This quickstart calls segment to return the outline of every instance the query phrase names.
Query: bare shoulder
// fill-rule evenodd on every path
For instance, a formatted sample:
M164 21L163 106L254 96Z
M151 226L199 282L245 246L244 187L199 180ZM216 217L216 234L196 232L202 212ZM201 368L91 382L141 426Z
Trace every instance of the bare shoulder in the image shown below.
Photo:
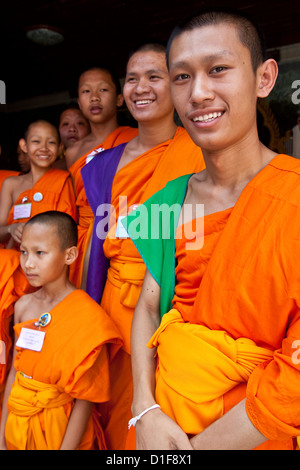
M6 191L11 192L23 182L24 180L25 175L13 175L15 176L10 176L8 177L3 181L1 190Z
M14 309L14 321L16 324L31 319L30 315L31 310L32 308L32 304L34 299L33 294L27 294L19 298L15 304ZM36 317L32 316L32 318L32 319Z

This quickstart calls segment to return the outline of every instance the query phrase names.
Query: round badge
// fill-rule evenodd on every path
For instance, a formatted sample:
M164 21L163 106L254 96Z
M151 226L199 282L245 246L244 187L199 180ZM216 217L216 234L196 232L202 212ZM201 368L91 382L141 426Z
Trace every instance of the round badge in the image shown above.
M39 317L38 324L39 326L43 327L47 326L50 322L51 321L51 317L50 313L44 313Z
M35 202L39 202L43 200L43 196L42 193L38 192L34 194L33 199Z

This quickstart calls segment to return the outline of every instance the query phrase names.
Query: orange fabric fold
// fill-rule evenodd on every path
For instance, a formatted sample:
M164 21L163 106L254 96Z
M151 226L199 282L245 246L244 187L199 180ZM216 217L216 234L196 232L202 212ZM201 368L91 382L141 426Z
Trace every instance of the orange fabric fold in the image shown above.
M157 347L158 359L156 381L156 400L166 414L176 421L187 434L195 435L201 432L210 424L223 415L224 406L223 401L224 395L240 383L248 381L251 374L257 365L270 360L273 356L272 351L257 346L252 340L245 338L232 339L225 331L211 330L202 325L196 325L185 322L179 312L174 309L163 316L161 325L149 342L149 346Z
M0 336L2 355L1 353L0 370L0 408L2 403L3 394L6 378L11 365L13 339L11 323L14 309L14 305L20 296L24 294L33 291L27 280L20 266L20 254L17 250L1 249L0 252Z

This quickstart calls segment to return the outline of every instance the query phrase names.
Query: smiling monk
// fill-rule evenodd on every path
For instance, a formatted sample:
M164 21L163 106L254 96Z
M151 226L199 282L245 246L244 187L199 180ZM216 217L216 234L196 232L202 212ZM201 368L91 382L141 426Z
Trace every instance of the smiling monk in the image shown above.
M173 101L183 124L194 141L202 149L206 165L205 171L175 179L128 217L125 225L148 268L134 316L131 335L134 391L133 411L137 418L129 424L136 425L137 449L294 449L300 432L299 360L300 312L299 270L295 260L299 252L300 180L300 166L298 160L285 155L277 155L259 141L256 118L257 97L266 98L274 86L277 76L277 65L274 59L266 60L258 29L252 21L237 12L206 11L178 26L169 40L168 61ZM175 226L170 226L171 237L164 239L163 234L151 239L151 209L154 204L181 205ZM196 209L200 204L204 212L195 235L199 243L188 246L190 227L198 221ZM143 213L149 229L142 239L136 232L136 220L143 224Z

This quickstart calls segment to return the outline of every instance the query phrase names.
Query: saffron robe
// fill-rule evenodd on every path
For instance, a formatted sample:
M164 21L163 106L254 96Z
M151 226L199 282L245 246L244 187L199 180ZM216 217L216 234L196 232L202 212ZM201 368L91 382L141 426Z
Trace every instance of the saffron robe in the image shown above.
M112 170L111 188L108 187L104 200L97 192L96 187L104 189L102 178L107 177L107 172L102 173L93 162L82 171L88 199L95 214L96 213L88 277L87 291L95 300L100 301L102 306L116 324L123 338L124 345L115 360L111 361L112 385L112 398L106 411L106 417L105 436L110 449L125 449L128 430L128 421L131 416L132 386L130 350L130 333L134 309L140 293L145 271L145 266L138 252L129 238L118 237L117 230L119 216L127 215L127 209L137 204L141 204L170 180L180 175L204 169L204 162L201 150L196 146L183 128L178 127L174 138L164 142L133 160L114 175ZM103 227L103 213L97 209L101 203L110 204L114 212L114 221L105 239L99 227ZM125 146L111 150L110 161L116 171ZM103 406L100 410L104 413ZM134 445L129 443L129 448Z
M14 309L14 304L22 294L31 292L32 290L20 266L20 254L17 250L1 249L0 252L0 310L1 314L0 329L0 409L1 407L6 377L11 365L12 353L12 347L13 343L11 331L11 321Z
M202 262L206 264L192 308L187 308L176 296L174 230L168 239L151 240L135 238L134 242L153 276L161 287L161 303L162 323L148 345L157 347L158 360L157 377L157 400L162 403L162 407L187 433L196 434L223 414L221 403L226 411L246 397L246 409L249 417L258 430L270 440L259 448L290 449L295 447L295 437L300 435L300 402L298 387L300 371L297 348L300 331L299 288L299 273L295 261L300 248L298 218L300 214L300 166L296 159L283 155L277 155L245 188L231 212L210 256ZM153 203L182 204L189 176L169 184L144 205L149 209ZM130 235L130 225L138 214L131 214L124 223ZM211 408L203 401L212 399L212 392L219 395ZM207 364L197 364L200 354L207 354ZM232 383L224 386L224 376ZM182 372L185 380L180 379Z
M12 388L8 403L9 414L5 432L8 448L23 450L56 450L60 448L75 398L96 403L109 399L109 380L108 351L113 358L121 343L120 336L112 322L101 308L83 290L75 290L51 310L51 322L42 331L46 332L42 350L38 352L18 347L15 362L17 373L16 381ZM95 449L95 441L105 449L102 431L92 415L80 449ZM34 319L14 326L18 338L22 328L34 328Z
M77 213L75 201L75 196L71 179L70 174L66 171L55 169L49 169L35 184L31 189L27 190L20 194L11 209L8 216L7 223L9 225L18 222L26 222L35 215L50 210L57 210L68 214L77 220ZM14 220L14 207L17 205L26 203L31 203L31 212L30 217L26 217ZM42 194L41 200L36 200L35 194L40 193Z
M117 146L122 143L127 142L136 136L138 132L138 129L125 126L121 126L107 136L104 142L98 145L78 159L69 169L73 179L76 198L76 204L78 211L78 250L79 252L77 260L70 266L70 280L75 286L79 288L81 284L83 265L85 254L90 240L91 232L93 226L94 216L87 199L81 175L81 169L95 157L100 158L103 151Z

